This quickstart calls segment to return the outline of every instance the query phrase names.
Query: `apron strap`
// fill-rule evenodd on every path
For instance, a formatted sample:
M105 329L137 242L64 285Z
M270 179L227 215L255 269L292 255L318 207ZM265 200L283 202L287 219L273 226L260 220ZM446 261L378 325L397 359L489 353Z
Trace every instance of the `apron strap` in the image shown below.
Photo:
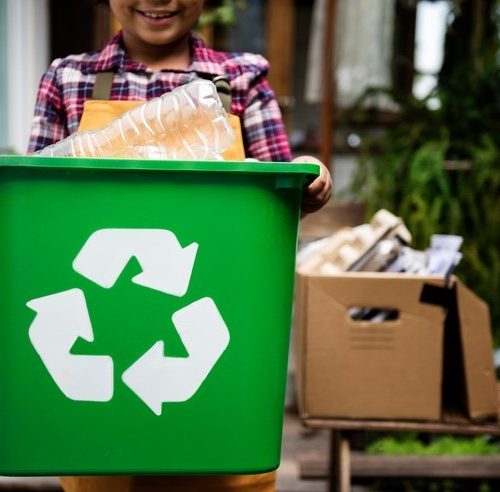
M97 100L109 100L111 97L111 91L114 74L114 72L99 72L97 73L92 95L92 99Z
M226 76L222 75L213 77L212 81L216 87L218 95L226 112L229 113L231 112L231 105L232 99L230 86L229 81Z

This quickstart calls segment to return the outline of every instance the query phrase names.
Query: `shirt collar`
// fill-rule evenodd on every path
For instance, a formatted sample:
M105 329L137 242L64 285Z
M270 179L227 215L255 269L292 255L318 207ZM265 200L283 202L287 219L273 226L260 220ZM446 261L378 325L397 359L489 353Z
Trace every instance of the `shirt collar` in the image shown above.
M93 72L100 72L111 71L115 72L124 71L137 71L150 72L151 70L143 63L134 61L128 58L123 43L122 31L119 31L105 46L99 54L97 60L90 70ZM189 42L192 56L190 66L185 70L175 70L179 72L195 72L210 75L224 75L225 71L223 66L217 55L218 53L207 46L201 38L191 33Z
M123 44L122 33L120 30L105 46L100 53L94 66L92 67L94 72L117 71L129 66L131 63L135 65L141 65L143 64L134 63L128 59Z

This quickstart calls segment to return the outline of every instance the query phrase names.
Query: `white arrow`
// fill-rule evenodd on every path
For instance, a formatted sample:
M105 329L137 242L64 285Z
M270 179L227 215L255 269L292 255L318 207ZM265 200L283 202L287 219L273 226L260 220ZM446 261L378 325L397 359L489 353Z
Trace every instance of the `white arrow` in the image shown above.
M112 287L131 258L136 257L143 271L132 279L134 283L175 296L183 296L188 288L198 246L195 242L183 249L174 234L168 230L156 229L101 229L91 235L77 256L73 263L74 270L103 287L108 288Z
M93 341L93 333L83 292L79 289L72 289L29 301L26 305L37 313L29 329L29 337L36 351L42 360L51 376L64 394L72 400L108 402L113 397L113 359L107 356L71 355L69 351L79 336L90 342Z
M188 354L188 358L164 357L164 345L162 341L158 341L151 348L123 373L122 380L157 415L162 415L162 402L175 402L186 401L194 395L226 348L229 342L229 331L214 302L211 298L203 298L174 313L172 319Z

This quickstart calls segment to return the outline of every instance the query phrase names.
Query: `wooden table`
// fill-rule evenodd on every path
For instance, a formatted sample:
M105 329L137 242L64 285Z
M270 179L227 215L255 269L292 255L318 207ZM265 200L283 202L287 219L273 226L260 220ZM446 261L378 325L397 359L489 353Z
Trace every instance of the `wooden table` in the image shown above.
M386 456L366 455L362 453L351 453L349 441L346 437L346 432L357 431L405 431L425 433L472 435L500 435L500 383L498 387L499 405L498 422L472 423L459 415L448 414L444 416L442 421L409 421L363 420L331 418L321 418L303 419L303 423L306 427L314 429L329 429L331 432L329 458L313 457L299 459L301 478L308 479L329 478L329 492L349 492L351 485L351 477L354 471L356 476L385 477L415 477L500 479L500 456L440 457Z

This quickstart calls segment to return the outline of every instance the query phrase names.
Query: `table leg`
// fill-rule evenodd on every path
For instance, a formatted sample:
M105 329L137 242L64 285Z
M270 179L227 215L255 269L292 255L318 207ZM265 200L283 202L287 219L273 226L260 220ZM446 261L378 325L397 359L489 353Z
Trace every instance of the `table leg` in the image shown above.
M349 442L345 435L344 436L340 430L332 430L330 438L330 465L329 488L329 492L350 492L351 488L350 471L350 447Z

